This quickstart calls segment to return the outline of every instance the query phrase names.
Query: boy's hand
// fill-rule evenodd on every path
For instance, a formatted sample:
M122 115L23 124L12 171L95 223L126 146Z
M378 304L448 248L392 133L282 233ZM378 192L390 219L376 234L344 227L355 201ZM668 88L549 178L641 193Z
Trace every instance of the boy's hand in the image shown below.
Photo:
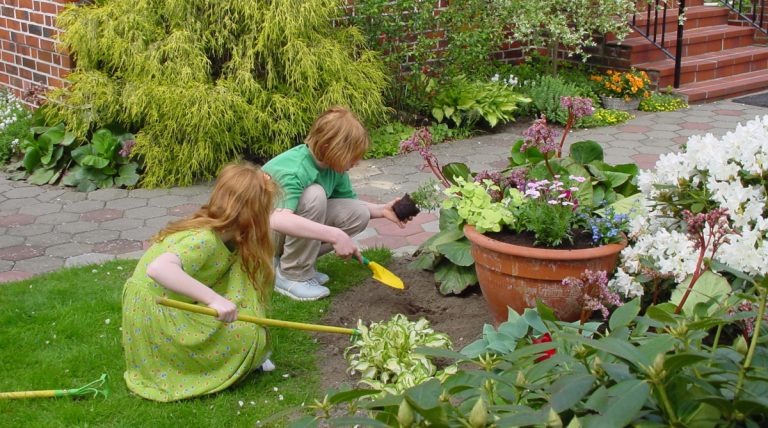
M383 217L398 225L401 228L405 228L405 224L414 217L409 217L402 221L398 218L392 206L401 198L397 198L381 206L381 213L380 217Z
M352 238L340 229L336 228L336 234L333 240L331 241L335 254L340 257L346 259L350 257L354 257L360 261L362 260L360 252L356 244Z

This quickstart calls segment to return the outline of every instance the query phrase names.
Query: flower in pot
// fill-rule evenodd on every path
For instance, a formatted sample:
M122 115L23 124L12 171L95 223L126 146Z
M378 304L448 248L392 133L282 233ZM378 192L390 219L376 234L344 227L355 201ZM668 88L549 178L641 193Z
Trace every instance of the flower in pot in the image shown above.
M622 110L633 110L637 109L641 99L648 98L651 94L650 88L651 84L649 76L645 71L639 71L633 68L628 71L623 71L607 70L603 75L592 75L590 79L596 83L596 92L601 95L601 98L606 109Z
M568 155L563 157L562 150L568 130L581 117L592 113L591 99L564 96L560 103L569 110L569 118L562 136L548 125L545 117L538 119L524 134L526 138L514 145L509 168L503 172L472 173L464 164L448 164L441 169L433 155L422 148L420 152L440 182L447 185L441 216L441 232L422 246L420 257L428 262L417 267L430 268L429 262L438 258L428 252L431 246L441 252L447 260L461 267L473 266L483 293L488 301L497 324L507 318L507 305L520 312L542 300L563 320L574 321L580 318L582 296L578 288L562 286L562 281L569 277L579 277L585 270L612 272L619 252L627 243L622 231L628 223L627 212L631 209L637 189L634 178L638 171L634 164L612 166L603 162L603 150L594 141L584 141L573 144Z

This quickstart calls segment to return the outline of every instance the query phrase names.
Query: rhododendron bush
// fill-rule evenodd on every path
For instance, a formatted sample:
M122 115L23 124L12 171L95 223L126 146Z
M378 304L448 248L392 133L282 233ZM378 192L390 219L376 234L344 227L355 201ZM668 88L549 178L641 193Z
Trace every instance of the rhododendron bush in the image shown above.
M719 139L710 134L690 137L683 152L661 155L654 171L643 171L637 180L643 194L646 212L633 220L631 236L635 242L622 252L622 263L610 286L627 297L640 296L650 291L657 294L657 287L665 281L687 285L699 276L705 280L698 295L699 302L731 292L730 284L718 275L704 274L708 270L732 273L738 277L755 279L765 277L768 267L768 248L765 244L768 225L766 206L766 179L768 172L768 115L739 126Z

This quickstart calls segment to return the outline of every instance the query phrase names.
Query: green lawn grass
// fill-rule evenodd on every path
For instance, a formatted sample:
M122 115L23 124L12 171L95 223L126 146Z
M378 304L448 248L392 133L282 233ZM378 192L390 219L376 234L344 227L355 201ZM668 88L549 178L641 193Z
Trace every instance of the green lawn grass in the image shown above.
M309 332L272 327L274 372L251 375L239 384L218 394L172 403L155 403L130 394L123 381L124 363L121 346L121 312L120 301L122 285L135 266L135 261L115 261L106 264L62 270L23 281L0 285L0 392L75 388L97 379L103 373L108 373L109 397L23 399L19 400L0 400L0 426L9 427L241 427L254 427L260 420L263 426L284 426L286 421L266 421L272 416L309 403L324 394L319 388L317 345ZM295 302L274 292L270 314L272 318L317 324L331 303L331 298L315 302ZM320 259L317 267L331 276L331 297L369 277L371 272L354 261L345 261L331 256ZM388 250L365 251L367 257L385 264L390 256Z

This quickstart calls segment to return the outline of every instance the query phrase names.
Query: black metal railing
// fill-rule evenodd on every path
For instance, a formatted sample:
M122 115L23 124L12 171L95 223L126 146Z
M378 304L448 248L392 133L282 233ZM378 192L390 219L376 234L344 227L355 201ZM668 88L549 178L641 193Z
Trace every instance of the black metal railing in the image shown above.
M721 4L730 9L739 16L739 20L750 24L763 33L768 35L768 19L766 15L768 11L766 8L766 0L719 0Z
M670 23L669 27L675 28L676 48L674 53L665 45L668 28L667 17L672 15L668 12L676 7L666 0L643 0L638 2L638 11L631 17L630 26L658 48L667 56L675 61L674 82L674 87L678 88L680 83L683 43L684 23L684 19L677 19L677 23ZM678 9L678 17L684 16L685 4L685 0L679 0L677 5ZM758 0L763 2L766 0Z

